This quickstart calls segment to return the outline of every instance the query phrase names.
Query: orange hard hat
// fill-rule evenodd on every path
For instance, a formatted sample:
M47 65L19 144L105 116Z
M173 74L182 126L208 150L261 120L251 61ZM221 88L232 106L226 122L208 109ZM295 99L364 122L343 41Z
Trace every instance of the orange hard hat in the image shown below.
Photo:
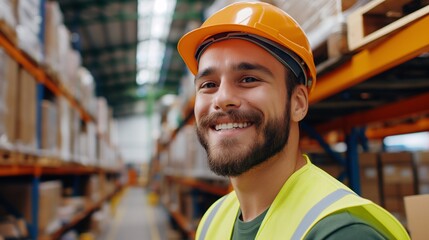
M316 70L310 45L304 32L295 20L282 10L268 3L256 2L239 2L230 5L220 10L211 16L203 23L201 27L187 33L179 41L178 46L178 50L180 54L190 71L195 75L198 70L198 58L207 46L212 43L221 40L233 38L238 38L248 40L266 49L280 61L290 67L296 75L300 72L303 78L303 82L311 93L316 81ZM286 56L286 60L282 58Z

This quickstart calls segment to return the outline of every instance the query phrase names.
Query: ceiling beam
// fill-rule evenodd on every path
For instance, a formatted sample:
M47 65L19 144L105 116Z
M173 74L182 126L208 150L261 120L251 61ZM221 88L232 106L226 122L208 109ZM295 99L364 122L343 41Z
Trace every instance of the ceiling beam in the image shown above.
M124 92L126 93L137 92L139 88L144 86L139 86L135 84L123 84L125 85L113 86L97 87L96 89L97 93L100 93L100 95L112 96L119 95ZM164 94L167 92L170 93L178 91L176 86L165 86L161 88L159 88L156 86L154 86L155 90L153 91L157 92L161 92L159 93Z
M96 89L103 91L107 89L108 90L112 89L113 91L117 88L120 88L125 86L128 87L134 87L136 88L140 86L136 83L136 79L134 78L128 78L130 79L124 78L120 78L119 80L115 81L103 82L99 81L96 85ZM175 89L177 90L180 84L179 82L173 82L169 81L161 84L156 82L155 86L156 88L160 88Z
M102 74L94 75L94 78L99 82L110 81L108 80L113 79L117 80L123 78L132 78L136 79L137 75L137 71L136 71L132 70L134 71L129 71L119 72L108 74Z
M113 87L130 84L135 84L137 85L135 77L123 77L121 78L108 81L101 81L101 80L97 82L97 87Z
M139 87L135 81L133 82L124 82L120 84L110 85L96 85L96 91L101 93L106 94L110 92L119 92L127 90L136 89Z
M97 83L97 84L106 85L114 85L116 81L117 83L119 79L132 79L136 80L137 76L138 70L134 71L133 69L132 71L116 72L117 73L105 74L94 74L94 78L96 79ZM165 83L169 82L180 83L180 78L182 71L168 71L167 76L164 81ZM159 75L162 75L162 71L161 74Z
M59 0L60 5L62 10L65 11L71 10L75 11L79 11L84 10L88 8L95 7L104 7L111 4L118 3L120 4L133 3L137 4L138 0L96 0L88 1L68 0L70 1Z
M125 43L116 45L112 45L104 47L85 49L84 48L81 52L82 56L89 55L87 56L96 57L100 57L96 55L109 54L110 54L116 51L126 51L135 50L137 49L137 45L143 41L134 41L136 42Z
M99 55L102 55L107 53L110 54L116 51L125 51L136 50L138 46L138 44L145 42L145 41L154 40L160 41L161 43L165 43L165 40L160 38L146 38L144 39L137 40L135 41L116 45L112 45L103 47L86 49L81 50L81 52L82 56L83 56L87 55L93 57L99 57Z
M136 89L132 89L128 90L104 95L109 103L110 106L114 106L118 104L122 104L130 102L133 102L141 100L147 100L151 97L156 100L163 96L163 95L171 93L175 93L176 92L172 90L162 89L155 89L152 93L139 96Z
M101 60L90 60L92 61L85 60L83 61L83 65L89 69L94 69L105 68L103 69L115 67L118 65L125 65L136 64L135 60L130 60L129 57L123 57L117 58L113 56L114 57L113 59Z
M132 13L124 11L120 11L114 15L106 16L106 19L102 22L106 24L111 22L115 22L136 21L141 18L143 17L138 14L139 13L134 12ZM72 20L66 19L64 21L67 26L70 24L74 24L84 27L82 26L87 26L95 24L100 24L100 19L96 16L89 18L87 17L89 16L80 16Z

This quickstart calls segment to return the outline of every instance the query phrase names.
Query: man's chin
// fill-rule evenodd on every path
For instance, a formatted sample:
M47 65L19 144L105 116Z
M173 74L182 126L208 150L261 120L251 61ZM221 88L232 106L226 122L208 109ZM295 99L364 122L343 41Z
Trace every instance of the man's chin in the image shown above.
M211 152L208 157L209 165L210 169L216 174L221 176L230 177L236 177L240 175L249 170L253 167L253 164L249 164L250 162L246 154L238 154L238 150L236 151L224 151L218 152Z

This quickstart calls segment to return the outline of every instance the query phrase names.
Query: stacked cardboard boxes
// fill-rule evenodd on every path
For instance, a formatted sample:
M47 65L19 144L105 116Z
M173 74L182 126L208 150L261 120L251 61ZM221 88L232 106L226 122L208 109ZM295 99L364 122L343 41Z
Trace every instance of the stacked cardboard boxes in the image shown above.
M418 184L419 194L429 194L429 152L425 151L421 151L423 152L416 152L415 155L415 160L417 172L417 176Z
M18 25L16 29L18 40L18 46L28 54L31 58L40 63L43 59L42 43L40 41L42 33L42 24L41 17L40 13L42 8L42 1L38 0L17 0L16 6L17 12Z
M16 0L4 0L0 1L0 25L5 25L10 28L13 29L15 28L17 24L16 13Z
M361 187L361 195L366 198L380 205L381 205L381 192L380 188L381 184L381 178L380 174L379 165L378 153L364 152L359 154L360 177Z
M48 181L46 182L40 182L38 190L39 198L37 210L38 210L38 227L41 234L49 233L55 230L53 226L59 226L56 222L58 219L58 209L61 203L61 197L62 185L60 181ZM5 200L25 217L26 222L31 223L33 222L33 209L32 205L34 197L33 194L33 184L29 183L10 183L6 184L2 183L0 186L0 194L4 200Z
M58 112L56 104L51 101L43 100L41 104L41 119L42 123L41 124L41 149L44 150L44 154L50 156L57 156L58 154L57 136L58 126L57 127L58 121Z
M87 69L83 67L79 67L77 71L77 81L78 87L77 92L81 94L78 96L76 96L79 101L86 109L92 116L97 116L97 96L96 98L94 94L95 92L95 85L94 80L92 75Z
M31 153L36 153L38 148L37 127L36 128L37 120L37 86L36 81L33 76L29 74L26 70L20 68L19 77L19 82L18 93L19 97L18 104L18 117L17 121L18 125L18 141L17 146L20 152Z
M58 132L57 130L58 135L57 137L58 141L59 157L64 161L71 161L71 129L72 131L71 122L71 107L67 100L63 97L59 97L56 99L58 110Z
M18 64L12 59L0 48L0 148L12 148L16 142L17 136L17 114L18 104L17 106L18 98Z
M413 195L417 194L417 184L415 178L415 169L413 159L413 154L410 152L395 152L389 153L380 153L380 157L383 179L383 192L384 202L383 206L390 212L397 217L400 222L405 223L405 219L404 196Z

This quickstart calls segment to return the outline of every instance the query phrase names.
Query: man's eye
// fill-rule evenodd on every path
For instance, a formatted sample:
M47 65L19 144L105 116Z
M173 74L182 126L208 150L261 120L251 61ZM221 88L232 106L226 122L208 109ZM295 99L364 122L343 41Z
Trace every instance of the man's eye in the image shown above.
M212 82L207 82L203 84L202 84L200 88L212 88L216 87L216 84Z
M248 83L251 82L255 82L259 80L253 77L244 77L242 80L242 82Z

